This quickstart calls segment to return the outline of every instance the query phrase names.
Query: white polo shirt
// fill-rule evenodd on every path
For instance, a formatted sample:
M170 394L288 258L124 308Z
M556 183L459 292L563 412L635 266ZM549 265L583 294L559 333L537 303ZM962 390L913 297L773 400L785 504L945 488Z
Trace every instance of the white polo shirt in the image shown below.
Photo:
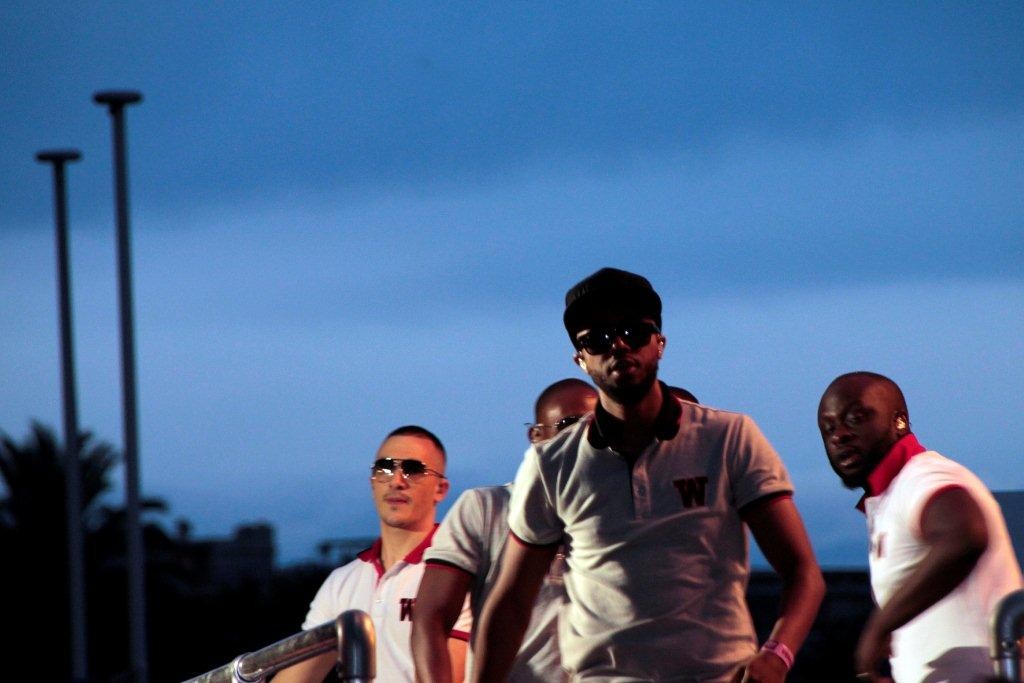
M891 663L894 680L900 683L923 681L962 683L987 680L992 674L992 664L989 658L989 622L997 602L1007 594L1022 587L1021 574L999 506L983 483L965 467L933 451L926 451L911 433L899 441L871 475L872 490L881 492L862 501L870 536L869 562L872 588L876 602L884 606L910 573L915 570L928 551L928 546L922 541L921 516L928 501L944 488L957 487L965 489L980 507L986 522L989 544L971 574L947 596L893 633Z
M333 571L319 589L311 604L302 628L309 629L335 619L342 612L353 608L369 613L376 632L376 662L377 680L386 682L397 681L414 681L415 675L410 641L413 607L424 569L423 553L430 544L437 525L419 546L385 572L381 560L381 539L359 554L355 560ZM467 638L471 620L467 603L451 637Z
M470 595L474 620L479 618L483 606L493 587L500 569L502 556L508 540L508 507L511 485L469 489L460 496L442 522L431 547L425 553L425 563L439 565L431 570L462 571L472 576ZM561 570L565 561L558 557L552 565L537 596L529 624L507 680L511 683L555 683L568 679L561 666L558 638L558 615L566 599ZM467 671L471 670L472 652L467 659Z
M756 653L755 633L745 598L748 575L748 541L739 509L769 496L791 494L792 486L780 459L752 420L748 416L672 399L664 402L656 425L658 437L631 463L608 447L602 430L614 425L601 411L528 450L513 486L508 523L516 537L527 544L550 545L565 539L568 570L564 578L569 600L561 631L563 663L578 680L631 681L728 681L738 666Z

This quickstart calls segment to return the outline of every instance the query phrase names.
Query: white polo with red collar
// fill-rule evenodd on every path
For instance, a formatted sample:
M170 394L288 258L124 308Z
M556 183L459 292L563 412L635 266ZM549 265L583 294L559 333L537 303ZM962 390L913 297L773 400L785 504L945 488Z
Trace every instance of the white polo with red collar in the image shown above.
M985 680L992 675L992 665L988 655L990 618L997 602L1008 593L1022 587L1022 577L999 506L985 485L965 467L933 451L926 451L913 434L908 434L895 445L869 476L868 492L859 505L866 515L870 539L869 561L872 589L876 602L884 606L910 573L916 569L929 550L922 538L921 517L928 502L939 492L952 487L962 488L975 500L984 515L989 537L988 547L969 576L949 594L893 633L891 665L894 680L900 683L923 681L966 683Z
M416 596L425 566L422 560L436 528L415 549L385 572L381 560L381 539L359 554L355 560L333 571L319 589L311 604L302 628L309 629L334 619L342 612L353 608L369 613L376 632L376 661L377 681L414 681L415 673L410 641L413 610ZM468 601L451 637L467 639L471 624Z
M792 485L778 456L750 417L688 402L665 401L656 424L657 438L631 463L609 447L601 432L602 416L590 415L552 439L529 448L514 483L509 514L510 529L521 543L550 545L565 541L567 569L565 580L568 597L561 633L563 663L576 680L627 681L729 681L737 668L756 653L756 638L744 595L748 577L748 539L740 511L749 504L792 493Z

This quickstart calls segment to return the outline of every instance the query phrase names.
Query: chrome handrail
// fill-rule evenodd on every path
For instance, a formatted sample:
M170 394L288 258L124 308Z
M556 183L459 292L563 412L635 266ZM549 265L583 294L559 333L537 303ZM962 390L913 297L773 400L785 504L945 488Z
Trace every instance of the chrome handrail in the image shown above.
M991 648L990 653L993 660L996 675L1000 681L1022 681L1021 654L1020 642L1024 634L1024 589L1007 594L999 601L991 620Z
M334 650L338 652L339 680L360 683L372 681L376 677L375 664L375 631L369 615L360 610L350 610L342 613L334 620L296 634L254 652L241 655L228 664L191 679L184 683L263 683L267 677L283 669L315 656Z

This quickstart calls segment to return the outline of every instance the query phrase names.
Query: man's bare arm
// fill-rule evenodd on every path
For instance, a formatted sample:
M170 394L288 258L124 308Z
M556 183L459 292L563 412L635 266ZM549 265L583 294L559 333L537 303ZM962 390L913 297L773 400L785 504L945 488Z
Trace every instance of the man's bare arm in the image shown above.
M337 654L331 651L306 660L282 670L272 677L272 683L321 683L330 672L337 662Z
M825 592L825 584L801 518L791 497L786 496L764 501L757 501L744 511L744 518L765 557L782 580L783 585L778 618L769 638L785 645L795 654L803 643L814 621ZM769 652L760 652L747 664L743 682L780 681L785 680L786 668L779 657Z
M527 628L539 589L557 551L557 545L545 546L526 545L511 533L504 552L501 569L493 589L484 606L474 641L474 664L471 680L478 683L506 680Z
M926 503L921 515L921 529L923 540L928 546L928 552L914 571L910 573L884 606L871 615L860 638L855 657L859 672L872 672L878 661L888 656L888 646L890 634L949 594L969 575L988 546L988 531L982 511L966 489L957 486L940 490Z
M454 679L453 666L448 637L460 614L472 579L471 575L463 570L452 567L427 564L418 591L414 608L411 640L417 680L426 683L449 683ZM464 658L466 643L462 640L462 653ZM459 669L464 669L464 661Z
M465 669L467 656L468 645L468 641L458 638L448 638L447 643L448 658L450 665L450 672L451 680L455 683L464 683L467 673Z

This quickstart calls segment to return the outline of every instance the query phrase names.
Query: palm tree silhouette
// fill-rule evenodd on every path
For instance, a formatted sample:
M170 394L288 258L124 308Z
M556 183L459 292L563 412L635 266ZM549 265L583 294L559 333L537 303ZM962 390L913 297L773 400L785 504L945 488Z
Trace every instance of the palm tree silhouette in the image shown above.
M63 542L66 538L66 515L64 449L58 442L52 429L38 422L32 422L30 434L21 445L6 435L0 436L0 476L6 489L6 496L0 500L0 532L11 541L20 541L41 548L45 538ZM98 501L110 488L110 473L119 458L116 451L106 442L93 442L91 432L81 432L78 437L78 449L80 462L82 519L86 529L94 529L102 522ZM62 549L63 543L45 543Z

